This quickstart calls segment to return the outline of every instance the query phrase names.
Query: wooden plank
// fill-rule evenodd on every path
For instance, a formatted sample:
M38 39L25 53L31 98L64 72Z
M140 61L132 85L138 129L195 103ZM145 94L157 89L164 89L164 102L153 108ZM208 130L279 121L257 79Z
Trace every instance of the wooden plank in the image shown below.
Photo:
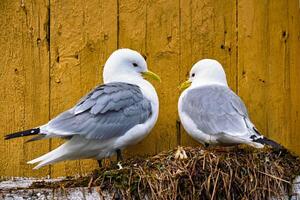
M299 79L300 75L300 31L300 2L298 1L289 0L287 8L288 8L288 29L286 37L286 41L288 48L287 50L288 54L287 60L289 65L289 84L290 84L289 88L290 94L289 98L290 98L289 104L285 104L290 110L290 126L289 133L285 136L287 141L287 146L293 151L300 155L300 144L299 142L300 138L299 134L300 126L300 115L299 117L300 109L300 94L299 96L300 88L300 83Z
M147 1L127 0L119 0L119 28L119 48L131 48L144 54L146 49L146 45L147 23L146 25L147 19Z
M49 115L48 109L49 103L49 68L47 32L45 28L48 22L47 17L47 4L43 1L32 1L1 1L0 6L0 10L1 14L0 21L1 30L0 35L1 54L0 61L1 68L0 77L0 91L1 95L0 102L0 108L1 112L0 119L0 130L1 134L0 145L0 176L44 176L49 173L49 166L39 171L32 171L31 167L25 163L31 159L38 156L49 149L49 141L41 141L38 145L33 143L25 144L25 142L28 138L6 141L2 141L5 134L30 128L47 122Z
M127 155L137 155L154 154L162 150L172 148L177 144L175 134L176 132L176 125L175 120L177 116L176 98L172 95L178 93L176 88L179 83L178 76L178 58L179 46L178 29L179 27L178 4L166 1L140 1L133 0L129 1L120 1L119 6L119 41L120 47L127 47L132 48L142 53L147 56L148 68L163 77L162 84L150 80L156 89L160 99L160 110L158 123L148 136L140 144L128 148Z
M102 69L106 59L116 47L117 41L117 1L102 1L98 0L88 1L57 1L51 0L51 103L50 107L51 113L51 118L63 111L71 107L85 94L96 85L102 82ZM55 176L83 174L97 166L95 161L67 161L52 166L51 176ZM52 149L58 146L62 141L56 140L52 140Z
M119 17L119 25L118 29L119 35L118 40L119 48L130 48L135 50L145 55L147 54L146 50L147 20L147 6L148 6L146 1L126 0L119 0L119 5L118 9ZM131 146L124 150L124 155L127 157L134 155L152 154L154 153L153 149L149 148L149 136L137 145ZM153 69L148 62L148 67L155 72L156 68ZM154 134L151 131L150 135Z
M289 1L289 8L286 1L263 1L259 3L252 1L239 1L239 17L238 29L239 33L238 43L239 49L238 53L239 81L239 93L245 101L253 121L261 132L271 138L279 142L288 148L299 153L299 144L295 142L300 137L296 135L299 127L298 119L299 103L299 98L296 91L299 90L299 84L296 77L299 75L299 69L295 66L299 66L299 59L297 55L299 54L299 25L299 6L299 2L293 1Z
M1 149L1 165L0 174L8 176L45 176L49 171L49 166L39 171L32 171L30 166L26 164L27 161L49 149L49 142L45 141L38 144L23 144L28 139L19 139L8 141L3 141L4 134L29 128L40 125L48 120L49 90L49 81L48 76L49 72L48 59L48 46L44 24L47 24L47 5L43 2L30 1L26 2L17 2L7 1L0 4L0 10L10 14L2 14L0 18L1 22L1 56L0 61L2 68L0 73L1 93L1 109L2 113L0 117L1 135L0 143Z
M260 1L260 3L253 1L242 0L238 2L238 94L244 101L248 109L248 111L253 122L262 133L267 135L268 133L267 129L268 125L266 105L267 101L267 81L268 67L267 56L269 46L267 37L268 25L268 6L267 1Z
M210 0L202 1L181 1L180 8L181 23L180 28L181 47L180 58L180 81L182 82L186 79L191 68L199 59L210 58L218 60L222 64L225 69L230 87L234 90L236 90L236 76L237 72L236 65L236 5L235 1L225 1L221 0L215 1ZM183 127L181 127L181 136L183 145L200 145L194 141L183 131Z
M159 1L153 1L147 2L147 7L146 50L148 64L150 68L162 77L162 83L152 82L158 93L160 106L159 117L156 126L147 139L147 148L143 151L145 154L154 152L155 153L175 147L177 145L176 136L177 103L179 92L177 88L179 83L179 50L180 46L179 33L180 20L179 15L179 1L171 1L163 0Z
M266 16L267 20L265 25L266 29L266 32L264 36L267 43L265 47L266 53L266 57L264 58L266 61L265 66L259 66L262 68L266 68L266 79L264 83L266 88L266 98L264 103L267 120L267 130L266 134L271 138L279 142L285 146L287 145L287 137L286 136L290 134L290 93L289 70L288 51L289 47L287 43L288 27L288 21L283 19L288 19L288 9L285 1L269 1L266 10Z

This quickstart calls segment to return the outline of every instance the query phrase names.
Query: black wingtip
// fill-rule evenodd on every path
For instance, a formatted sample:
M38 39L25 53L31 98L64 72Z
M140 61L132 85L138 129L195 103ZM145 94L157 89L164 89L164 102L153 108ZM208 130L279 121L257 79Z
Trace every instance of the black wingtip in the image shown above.
M251 137L252 140L253 138L253 142L256 142L261 144L270 146L275 149L278 150L285 150L285 147L284 147L280 144L274 141L263 136L259 136L261 137Z
M280 144L279 144L276 142L270 139L263 137L265 138L261 138L263 144L269 145L270 146L275 149L282 150L280 149L284 149L284 147Z
M279 150L286 150L286 148L280 144L272 140L267 138L260 134L260 133L254 126L253 130L259 135L253 135L249 138L251 138L253 142L256 142L261 144L270 146L274 149Z
M31 129L19 132L14 133L4 136L4 139L7 140L20 137L34 135L38 134L40 131L40 129L38 128L33 128L35 129Z

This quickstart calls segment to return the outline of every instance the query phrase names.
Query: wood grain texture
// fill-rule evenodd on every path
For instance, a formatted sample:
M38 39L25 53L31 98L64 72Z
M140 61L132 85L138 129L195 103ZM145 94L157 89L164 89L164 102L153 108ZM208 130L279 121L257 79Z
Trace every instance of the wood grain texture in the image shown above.
M247 105L248 111L253 122L262 133L267 133L267 114L265 105L267 97L266 98L267 90L266 83L268 62L267 61L267 50L269 43L266 35L268 26L266 26L268 18L267 10L268 5L265 0L259 4L254 1L246 1L238 1L238 74L238 93Z
M179 82L179 49L180 45L179 36L179 28L180 24L179 19L179 1L158 0L154 1L149 1L147 5L147 25L146 48L146 53L148 57L147 61L152 70L161 76L162 80L160 84L153 82L153 84L158 92L159 100L159 115L157 123L148 140L148 149L155 149L155 153L175 147L177 145L176 136L177 103L178 89L177 89Z
M288 129L285 136L287 144L286 142L288 148L294 151L300 156L300 144L299 142L300 136L299 132L300 128L300 82L299 78L300 72L300 27L300 2L298 1L289 0L285 6L288 8L287 13L287 20L288 22L287 27L286 44L287 42L286 50L288 54L287 60L289 65L285 67L287 67L289 74L288 73L289 81L289 97L290 101L286 105L287 109L289 109L289 131ZM282 119L282 121L286 122L286 119Z
M245 102L248 108L252 120L262 133L289 148L295 145L294 138L299 127L299 123L295 123L298 119L297 114L300 107L294 103L299 99L299 95L295 95L295 91L299 90L299 83L292 77L299 76L299 71L294 67L300 64L299 59L294 55L299 50L299 29L299 6L299 2L293 1L255 1L239 1L238 6L238 76L239 80L238 85L238 90L239 94ZM299 153L299 148L290 148L293 150ZM293 34L293 38L289 37Z
M49 150L49 141L41 141L37 147L35 143L29 144L25 144L26 138L7 141L2 140L5 134L30 128L44 123L48 121L49 117L49 55L46 26L47 22L47 4L42 1L1 1L0 6L0 24L1 28L0 35L1 50L0 64L1 68L0 75L0 92L1 96L0 101L0 108L1 112L0 121L0 130L1 134L0 145L0 176L41 176L49 173L49 166L37 171L32 171L31 166L26 164L27 161Z
M192 65L199 60L205 58L218 59L225 69L230 87L240 95L248 108L252 120L262 133L279 142L300 155L299 131L300 127L300 83L299 79L300 73L300 6L297 0L270 1L266 0L196 0L174 0L115 0L111 1L99 0L72 0L68 1L58 0L15 0L0 2L0 49L1 53L0 62L0 133L0 176L56 176L83 175L98 166L93 160L70 161L64 162L34 171L25 162L58 147L64 141L56 139L25 144L26 139L3 141L2 136L8 133L40 125L72 106L85 94L102 81L102 70L107 57L117 48L132 48L146 55L149 69L160 75L162 83L151 81L156 88L160 99L160 114L154 130L140 143L124 151L126 156L153 154L181 145L200 145L186 135L182 127L178 126L177 102L180 92L177 88L180 83L185 80Z
M127 48L129 47L142 53L143 55L148 56L146 51L147 41L146 39L147 35L147 10L148 6L147 1L125 0L119 0L118 3L119 16L118 47L121 48ZM134 146L130 147L124 151L125 156L127 157L134 154L138 155L147 154L155 154L155 148L149 148L149 142L154 135L152 131L151 134L147 137L140 143ZM153 69L148 64L148 68ZM152 142L155 140L150 141Z

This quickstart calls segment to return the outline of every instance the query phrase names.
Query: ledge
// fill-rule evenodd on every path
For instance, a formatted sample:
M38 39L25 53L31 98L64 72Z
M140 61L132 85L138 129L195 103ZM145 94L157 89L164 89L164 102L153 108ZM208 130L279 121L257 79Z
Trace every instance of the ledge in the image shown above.
M76 199L115 199L116 196L124 197L124 199L133 198L137 199L146 198L152 199L155 198L163 199L189 198L189 199L201 196L204 199L243 199L300 199L300 162L298 157L286 152L278 152L268 149L260 150L245 148L247 149L233 149L227 150L184 147L170 151L161 153L155 156L146 158L134 158L127 160L122 163L122 169L115 163L100 169L89 176L76 178L40 179L17 178L0 182L0 196L4 199L59 199L63 198Z

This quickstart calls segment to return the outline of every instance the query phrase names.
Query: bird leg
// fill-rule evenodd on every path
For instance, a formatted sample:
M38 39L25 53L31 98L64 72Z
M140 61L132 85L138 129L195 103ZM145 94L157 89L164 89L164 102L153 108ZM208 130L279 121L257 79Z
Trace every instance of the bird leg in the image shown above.
M102 166L102 160L97 160L99 168L102 168L103 164Z
M116 150L117 156L117 161L122 161L123 159L122 154L120 149L118 149Z
M120 168L118 169L123 169L122 164L121 166L121 162L123 159L122 154L120 149L118 149L116 150L117 156L117 163L118 161L117 166Z
M92 171L90 182L89 180L88 188L90 188L92 185L94 180L98 178L99 176L99 170L95 169ZM102 158L101 160L97 160L99 168L102 168L103 167L102 162Z

